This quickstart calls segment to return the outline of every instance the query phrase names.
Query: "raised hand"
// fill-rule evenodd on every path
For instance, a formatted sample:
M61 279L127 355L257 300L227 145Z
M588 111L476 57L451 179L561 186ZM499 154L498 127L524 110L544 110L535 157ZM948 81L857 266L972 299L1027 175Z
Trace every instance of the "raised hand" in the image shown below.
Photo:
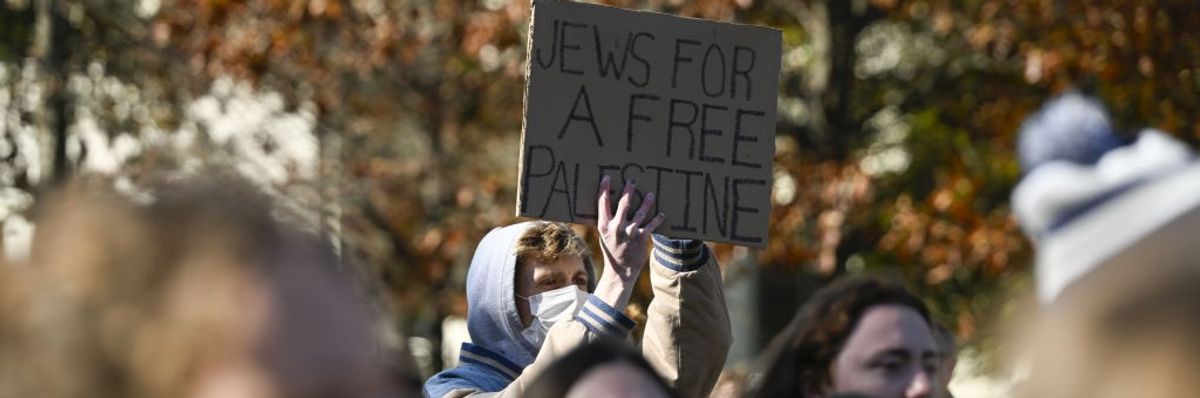
M618 202L616 213L612 213L610 188L612 179L605 175L601 181L598 199L598 217L597 228L600 234L600 245L604 259L604 269L594 295L615 308L623 308L627 303L632 292L633 286L642 270L648 262L650 239L651 235L664 221L666 215L659 213L647 220L647 217L654 207L656 193L647 193L641 205L631 218L627 218L636 185L631 180L625 184L623 192Z

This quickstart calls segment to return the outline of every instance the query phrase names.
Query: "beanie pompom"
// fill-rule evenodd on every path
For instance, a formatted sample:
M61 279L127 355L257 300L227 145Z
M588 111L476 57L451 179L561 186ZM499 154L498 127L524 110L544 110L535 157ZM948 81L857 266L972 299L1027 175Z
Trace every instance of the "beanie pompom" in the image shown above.
M1036 113L1025 120L1020 129L1018 140L1018 154L1022 170L1026 174L1042 164L1052 161L1064 161L1084 165L1094 164L1104 153L1122 145L1122 141L1115 135L1107 112L1101 103L1095 99L1073 92L1068 92L1048 102Z

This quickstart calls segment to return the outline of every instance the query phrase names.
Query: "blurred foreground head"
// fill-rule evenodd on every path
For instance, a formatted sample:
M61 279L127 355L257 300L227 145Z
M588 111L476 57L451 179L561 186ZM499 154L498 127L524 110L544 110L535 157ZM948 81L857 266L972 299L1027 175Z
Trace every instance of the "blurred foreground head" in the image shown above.
M1142 274L1140 267L1108 267L1089 275L1051 307L1044 310L1032 332L1026 337L1025 354L1031 361L1030 375L1019 388L1017 397L1094 398L1136 397L1161 398L1195 396L1200 389L1200 333L1200 271L1192 264L1170 270L1159 268L1162 264L1156 264L1150 275Z
M755 395L759 397L826 397L841 394L859 394L880 398L935 396L940 392L935 380L939 358L939 353L934 340L927 308L921 301L897 283L875 277L849 276L839 280L817 292L803 307L786 329L775 339L764 354L766 369Z
M1200 165L1188 147L1160 130L1144 129L1128 144L1112 146L1114 132L1087 126L1108 126L1107 111L1095 100L1070 92L1050 101L1021 128L1021 159L1041 159L1023 163L1025 175L1013 193L1013 209L1037 250L1036 279L1041 306L1039 319L1027 337L1025 356L1031 359L1031 376L1021 388L1021 395L1033 397L1165 397L1194 396L1200 389L1200 338L1200 263L1200 244ZM1026 147L1043 147L1039 156L1027 152Z
M532 383L527 393L530 398L668 398L676 396L673 391L639 352L635 350L626 342L618 340L601 339L576 348L553 364Z
M29 264L0 268L0 396L77 397L240 397L367 396L389 390L369 328L366 307L326 246L275 221L270 201L237 180L191 180L162 187L151 204L132 203L109 191L75 183L42 206Z

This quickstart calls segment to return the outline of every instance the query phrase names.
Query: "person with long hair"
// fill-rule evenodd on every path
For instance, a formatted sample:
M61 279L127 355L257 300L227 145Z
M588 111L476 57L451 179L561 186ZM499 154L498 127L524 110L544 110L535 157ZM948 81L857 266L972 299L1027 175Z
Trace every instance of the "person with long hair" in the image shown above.
M879 398L936 396L938 390L935 381L940 354L933 338L928 308L900 284L876 277L850 276L839 280L819 291L808 301L789 325L770 345L764 356L767 367L757 388L749 396L766 397L821 397L845 394L860 394Z

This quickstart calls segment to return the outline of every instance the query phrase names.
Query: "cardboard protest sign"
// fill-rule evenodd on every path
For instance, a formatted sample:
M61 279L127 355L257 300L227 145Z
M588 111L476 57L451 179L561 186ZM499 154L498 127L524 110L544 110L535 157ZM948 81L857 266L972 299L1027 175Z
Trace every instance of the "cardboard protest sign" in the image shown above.
M672 237L704 239L757 247L765 247L770 210L776 109L781 45L781 32L768 28L715 22L564 1L535 1L528 51L528 73L519 178L518 216L587 224L595 223L597 190L602 174L613 177L614 198L622 191L623 181L634 180L638 189L635 207L646 192L657 193L657 210L667 215L658 232Z

